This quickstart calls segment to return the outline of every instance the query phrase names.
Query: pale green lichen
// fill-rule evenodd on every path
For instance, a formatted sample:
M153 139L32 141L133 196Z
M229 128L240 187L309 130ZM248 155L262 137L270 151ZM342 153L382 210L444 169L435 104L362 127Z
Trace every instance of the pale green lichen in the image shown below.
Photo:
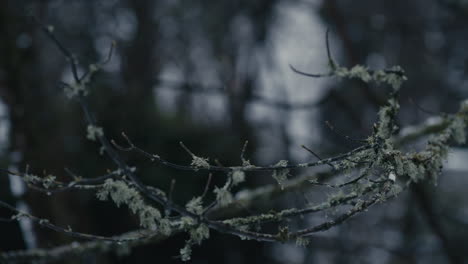
M201 223L198 227L190 229L189 234L190 234L190 238L193 243L196 244L200 245L202 241L209 238L209 229L206 225L202 224Z
M202 198L200 197L193 197L186 205L187 212L188 211L198 215L201 215L203 211L202 200Z
M466 99L460 103L460 112L462 113L466 113L464 114L468 113L468 99Z
M403 70L400 66L395 66L385 71L381 70L375 71L373 73L365 66L360 65L356 65L350 69L342 67L335 65L333 73L337 76L344 78L354 78L359 79L367 83L373 81L377 83L385 83L391 85L394 90L399 89L403 82L407 80Z
M279 184L281 189L283 190L284 188L284 183L287 179L289 173L289 169L277 169L273 172L272 176L278 183ZM276 167L285 167L288 165L288 161L284 160L280 160L277 164L273 165Z
M425 178L425 170L424 166L420 164L416 164L416 163L411 161L407 161L405 164L406 172L409 177L410 177L411 181L416 183Z
M403 158L400 153L400 155L395 155L394 158L396 170L397 175L403 175L405 174L405 170L404 165Z
M255 167L255 166L251 164L250 160L249 160L242 158L242 167L247 168L251 167Z
M393 119L395 114L398 112L399 108L399 104L396 100L392 98L392 99L388 100L388 105L381 107L378 113L378 118L377 131L375 136L378 138L383 139L385 140L390 138L393 133L396 129L394 125Z
M204 158L193 155L191 165L196 168L210 168L210 165L208 161L209 160L208 158Z
M82 95L86 96L88 94L88 90L86 89L86 85L85 85L82 83L73 83L65 86L64 89L65 95L70 99L72 99L78 96Z
M193 227L196 223L196 221L192 218L190 217L184 216L180 218L180 225L182 229L187 229Z
M141 226L155 231L158 227L158 223L162 222L161 215L158 209L152 207L145 204L143 199L137 190L128 186L124 181L109 179L107 179L104 184L102 189L101 189L95 194L99 200L106 200L110 197L118 207L123 204L127 205L130 210L135 214L139 216L140 227ZM164 234L167 234L169 232L167 223L163 220L163 230L159 230Z
M274 213L274 212L257 215L254 216L242 217L228 219L223 221L224 224L227 224L234 227L238 227L253 224L264 221L277 221L282 220L284 216L290 214L297 213L301 210L294 208L290 208Z
M390 180L394 182L396 181L396 174L394 172L390 172L388 178Z
M140 224L143 228L147 228L152 230L156 230L157 228L156 220L161 219L161 215L159 211L156 208L147 206L143 209L136 209L138 213L139 217Z
M191 246L188 242L184 247L180 249L180 256L182 261L189 261L191 258L192 251Z
M365 201L361 199L358 199L355 204L354 206L354 210L359 211L363 210L364 208Z
M466 135L465 130L466 126L464 118L461 116L456 116L452 122L452 127L451 125L452 130L452 134L454 141L458 144L464 144L466 141Z
M390 192L392 196L396 196L403 191L403 189L400 185L396 184L393 184L391 188Z
M88 68L89 68L89 74L91 75L96 72L100 70L100 66L96 64L90 64Z
M236 226L238 230L243 231L247 231L249 230L249 226L247 225L239 225L241 226ZM245 240L251 240L251 238L246 236L241 235L237 236L242 240L244 241Z
M296 245L300 247L307 247L309 245L310 241L310 240L304 237L297 237L296 240Z
M34 184L42 181L42 180L39 176L32 174L28 174L28 173L23 176L23 180L27 183Z
M182 261L187 261L191 259L192 250L192 246L195 245L200 245L202 241L209 238L209 227L203 224L201 224L196 227L189 230L190 239L186 241L186 242L185 246L181 249L180 250L180 256Z
M339 191L330 195L329 196L327 202L329 205L333 205L338 204L343 200L345 199L346 195L343 191L343 190L340 189Z
M378 83L386 83L392 86L393 89L398 90L402 84L403 82L407 80L407 78L404 74L404 70L399 66L393 66L393 67L387 70L386 72L381 70L374 72L373 76L373 80Z
M372 80L372 77L369 72L367 67L357 65L351 69L349 73L351 78L359 78L366 83Z
M235 186L245 181L245 172L240 170L234 170L232 173L232 185Z
M104 135L103 130L101 127L96 126L92 125L88 125L87 128L87 139L91 140L92 141L96 141L98 137L102 137Z
M56 185L56 176L52 175L48 175L42 178L36 175L27 173L23 176L23 180L28 184L32 184L35 185L40 184L46 189L48 189Z
M43 179L42 180L42 184L44 188L48 189L53 185L54 185L56 178L54 175L48 175Z
M115 252L117 256L122 257L127 256L131 254L131 246L129 246L129 243L120 243L122 244L118 244L115 249Z
M218 203L221 207L223 207L231 203L233 200L232 194L225 188L221 188L215 187L214 192L216 195L216 199Z
M50 220L46 219L40 219L39 222L40 225L49 224L50 222ZM30 218L30 215L29 216Z
M430 179L435 184L443 166L443 161L447 158L449 149L449 142L451 139L460 144L463 144L466 140L465 132L466 122L462 115L459 113L448 119L448 126L441 132L430 139L426 148L426 149L420 152L406 155L395 155L395 168L398 175L407 175L409 178L408 184L415 182L419 182L423 180Z
M18 213L11 216L11 219L14 220L19 220L23 218L27 218L31 217L31 215L26 213L27 212L19 211Z

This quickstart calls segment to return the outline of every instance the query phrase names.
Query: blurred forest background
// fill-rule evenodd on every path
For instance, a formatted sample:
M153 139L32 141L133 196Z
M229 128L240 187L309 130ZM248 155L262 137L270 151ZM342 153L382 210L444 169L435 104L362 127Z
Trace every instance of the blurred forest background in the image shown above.
M367 84L359 80L313 79L296 74L289 69L289 64L308 72L324 72L327 68L325 30L330 28L332 52L337 62L346 66L364 64L376 70L399 64L406 72L409 80L402 86L401 109L398 121L402 127L422 122L433 115L419 109L418 105L433 112L455 112L459 101L468 97L468 2L463 0L367 1L326 0L188 1L165 0L27 1L2 0L0 4L0 85L1 113L0 126L1 168L24 171L28 164L30 172L52 174L63 177L65 167L78 174L88 177L101 175L113 166L107 158L100 155L96 144L86 139L86 126L77 104L66 99L58 85L61 80L71 80L71 72L63 56L28 15L32 14L44 23L54 25L54 32L84 66L105 59L113 40L118 43L112 60L95 76L89 96L97 118L109 137L120 140L122 130L139 145L172 161L184 164L190 163L190 157L177 143L182 141L200 156L216 158L223 165L237 165L244 141L249 140L246 156L255 164L271 164L283 159L298 162L310 160L310 154L299 147L303 144L325 157L351 149L356 144L331 132L323 122L327 120L345 135L361 138L370 135L378 107L384 103L389 90L385 87ZM303 248L290 244L261 243L215 233L199 247L194 247L193 263L464 263L468 260L468 179L467 148L456 148L450 155L450 159L437 185L421 184L393 200L378 206L344 224L312 237L309 247ZM75 191L49 196L25 189L15 177L4 174L0 177L0 199L64 226L96 234L111 235L138 227L137 220L124 209L97 200L92 193ZM181 204L204 191L207 175L182 172L151 164L137 155L125 155L128 162L137 167L144 182L168 190L172 179L176 180L173 199ZM179 250L187 237L181 233L166 241L137 248L130 255L120 256L114 253L81 255L66 261L72 263L178 263ZM40 247L52 247L73 241L70 237L23 223L0 223L0 251ZM283 194L275 199L256 203L248 210L257 211L276 206L283 208L293 207L316 195L312 189L300 193ZM247 186L256 186L274 182L267 174L248 175ZM223 185L223 177L214 177L214 185Z

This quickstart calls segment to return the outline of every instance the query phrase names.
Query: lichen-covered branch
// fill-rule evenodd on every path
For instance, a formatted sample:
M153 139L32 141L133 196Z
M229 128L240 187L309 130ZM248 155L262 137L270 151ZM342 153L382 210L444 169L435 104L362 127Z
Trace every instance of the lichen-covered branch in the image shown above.
M8 204L0 201L0 206L11 210L14 222L25 216L40 225L61 233L81 239L94 240L90 242L78 242L50 249L39 249L0 253L0 260L9 261L38 260L55 260L71 254L78 254L88 251L127 251L136 246L163 240L183 231L189 237L180 250L181 259L187 261L191 259L192 248L210 237L211 231L229 234L245 239L272 242L294 241L299 245L306 245L308 237L317 232L324 231L341 224L376 204L395 196L412 184L423 181L434 181L439 175L451 144L463 144L466 140L465 131L468 120L468 101L463 101L457 113L447 115L436 122L425 123L413 129L405 128L398 136L396 122L399 111L399 93L401 86L407 79L399 66L381 70L372 70L365 66L357 65L350 68L341 67L332 59L327 36L327 55L329 59L329 72L325 74L313 74L302 72L291 66L295 72L311 77L335 77L389 85L391 90L387 103L378 111L372 134L355 149L324 159L309 150L318 160L297 164L282 159L273 165L261 166L252 164L241 155L241 165L227 166L215 165L210 159L194 154L185 144L179 143L192 159L188 165L173 163L140 147L122 132L125 146L108 139L104 128L100 126L88 103L88 88L93 76L111 57L113 45L106 62L90 64L86 73L79 75L77 62L70 51L55 36L53 27L41 25L44 31L67 59L72 70L73 82L62 84L68 97L80 105L87 124L85 135L90 140L96 142L114 164L113 172L94 178L83 178L69 172L73 179L68 182L58 181L54 175L41 176L26 173L3 172L21 177L31 189L49 194L77 189L91 191L100 201L108 201L118 207L123 205L133 214L137 216L142 229L119 235L108 237L77 232L53 224L49 221L20 211ZM177 204L171 199L173 187L168 196L156 186L149 186L140 180L138 170L127 164L121 156L121 151L137 153L154 162L175 170L217 172L227 177L224 185L210 187L211 174L202 195L191 198L184 204ZM244 209L262 201L299 190L310 190L319 186L333 191L327 199L308 203L298 208L278 208L265 212L241 214ZM285 219L296 217L305 217L310 214L325 211L333 208L339 208L337 216L331 220L326 219L314 226L289 224ZM258 172L269 172L277 184L258 187L252 190L242 189L246 177L254 176ZM425 149L415 152L405 152L401 147L413 140L429 136ZM309 172L303 175L293 175L296 170L322 166L321 171ZM268 223L276 223L279 232L274 232L264 227ZM234 194L232 188L240 186L241 190ZM207 192L213 192L213 199L209 200ZM162 214L159 209L164 209L166 213Z

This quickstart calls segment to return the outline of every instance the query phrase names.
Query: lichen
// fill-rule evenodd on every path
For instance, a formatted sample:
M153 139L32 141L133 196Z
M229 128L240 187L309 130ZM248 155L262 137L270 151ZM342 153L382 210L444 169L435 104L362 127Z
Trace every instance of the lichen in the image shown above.
M390 172L388 178L390 180L394 182L396 181L396 174L394 172Z
M468 99L463 100L460 104L460 112L462 113L466 113L464 114L468 113Z
M138 191L133 188L129 187L124 181L109 179L107 179L104 184L102 188L95 194L99 200L106 200L110 197L118 207L123 204L127 205L131 212L139 216L140 227L156 230L158 228L158 224L162 221L161 214L158 209L151 206L146 205L143 199ZM163 221L163 227L160 231L164 234L169 233L168 229L167 222Z
M191 241L195 244L200 245L202 241L209 238L209 229L206 225L202 224L201 223L198 227L190 229L190 231L189 232Z
M43 179L42 180L42 184L44 188L48 189L55 183L56 177L53 175L48 175Z
M23 176L23 180L27 183L34 184L42 181L42 179L38 176L33 174L29 174L27 173Z
M202 198L200 197L193 197L186 205L187 212L188 211L198 215L201 215L203 211L202 200Z
M196 168L210 168L210 165L208 161L209 160L208 158L204 158L193 155L191 165Z
M85 85L82 83L71 83L73 84L69 84L64 87L64 91L67 98L72 99L76 97L81 95L85 96L88 94L88 90L86 89L86 85Z
M277 182L282 190L284 189L284 183L287 179L289 173L289 169L276 169L275 171L274 169L272 176ZM280 160L277 164L273 165L276 167L285 167L288 165L288 161L284 160Z
M221 207L223 207L231 203L233 200L232 194L225 188L221 188L215 187L214 192L216 195L216 199L218 203Z
M154 230L158 229L157 228L156 219L160 219L161 217L160 211L153 207L146 206L143 210L143 208L139 209L134 209L138 212L140 224L141 227L149 229Z
M193 218L186 216L184 216L180 218L180 224L182 229L186 229L190 228L196 224L196 222Z
M101 127L96 126L92 125L88 125L87 128L87 139L91 140L92 141L96 141L98 137L102 137L104 135L103 130Z
M349 72L349 77L352 78L358 78L367 83L368 82L372 80L372 77L368 71L368 68L360 65L355 65Z
M296 238L296 245L300 247L307 247L309 245L310 241L310 240L304 237L299 236L299 237Z
M394 90L398 90L402 84L407 78L404 74L403 69L399 66L395 66L389 69L385 70L370 71L366 66L356 65L350 69L344 67L336 66L333 68L333 74L339 77L346 78L355 79L359 79L366 83L373 81L377 83L385 83L391 85Z
M189 261L191 258L192 250L192 246L195 245L200 245L202 241L209 238L209 229L206 225L202 224L199 224L198 226L189 230L190 239L186 241L186 243L184 247L180 249L180 256L182 261Z
M398 111L400 106L398 102L394 98L390 98L386 106L381 107L378 113L378 119L377 130L375 136L379 139L386 140L390 138L393 133L396 129L393 122L394 116ZM387 147L391 147L388 144Z
M191 258L192 251L191 246L188 242L184 247L180 249L180 256L182 261L189 261Z
M458 144L464 144L466 141L466 135L465 130L466 126L465 121L462 116L456 116L452 122L452 127L451 125L452 130L452 134L454 141Z
M399 66L394 66L389 69L385 71L379 70L374 72L372 79L377 83L386 83L390 85L391 85L394 90L398 90L401 86L403 82L407 80L407 78L404 74L404 70Z
M238 170L234 170L232 173L232 185L235 186L245 181L245 175L244 171Z

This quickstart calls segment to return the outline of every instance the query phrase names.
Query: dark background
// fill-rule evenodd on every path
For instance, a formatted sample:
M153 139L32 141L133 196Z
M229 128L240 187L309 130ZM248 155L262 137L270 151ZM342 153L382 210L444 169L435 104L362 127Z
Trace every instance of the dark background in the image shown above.
M389 90L385 87L367 84L360 81L316 80L293 74L288 68L288 62L307 71L326 72L325 30L330 28L333 56L342 65L364 64L376 69L399 65L406 71L408 78L402 89L401 108L398 121L402 127L423 121L433 115L419 109L409 98L418 105L435 113L456 111L460 100L468 97L468 4L461 0L375 1L269 1L153 0L115 1L24 1L3 0L0 4L0 97L2 106L1 127L1 167L24 171L27 164L31 172L53 174L64 180L64 166L87 178L101 175L114 167L107 158L99 155L98 145L86 139L86 126L78 105L65 97L57 84L62 80L71 80L70 68L63 56L28 15L32 14L43 23L54 25L55 34L74 54L83 67L105 58L113 40L117 42L115 53L110 63L94 77L89 96L97 118L108 136L119 140L122 130L139 145L174 162L188 164L191 158L177 143L182 141L200 156L215 158L223 165L239 165L239 155L245 140L249 141L246 155L253 163L270 164L282 159L300 162L310 157L299 146L305 144L325 156L351 149L356 144L329 132L323 121L328 120L344 134L355 137L370 136L378 107L384 104ZM432 184L421 184L386 204L382 204L338 227L312 238L310 248L298 248L291 244L261 243L215 233L199 247L193 247L193 263L461 263L468 260L468 224L467 167L455 162L441 175L437 188ZM124 209L96 200L92 193L75 191L49 196L29 190L20 196L12 194L11 178L3 174L0 178L0 199L11 203L26 202L33 214L50 219L55 223L85 232L107 236L138 228L137 220ZM207 174L182 172L152 164L136 155L123 154L129 163L138 167L141 179L146 183L168 191L172 179L177 179L173 199L182 204L203 191ZM138 248L125 257L112 253L78 256L63 263L163 263L180 262L177 256L188 235L180 234L163 242ZM0 223L0 251L23 249L28 246L17 223ZM53 247L74 240L61 234L35 227L36 247ZM299 203L293 194L273 200L267 207L288 207ZM249 175L245 188L273 182L268 175ZM449 157L466 163L466 150L459 148ZM220 186L224 181L223 175L215 175L214 184ZM254 211L265 209L259 205Z

